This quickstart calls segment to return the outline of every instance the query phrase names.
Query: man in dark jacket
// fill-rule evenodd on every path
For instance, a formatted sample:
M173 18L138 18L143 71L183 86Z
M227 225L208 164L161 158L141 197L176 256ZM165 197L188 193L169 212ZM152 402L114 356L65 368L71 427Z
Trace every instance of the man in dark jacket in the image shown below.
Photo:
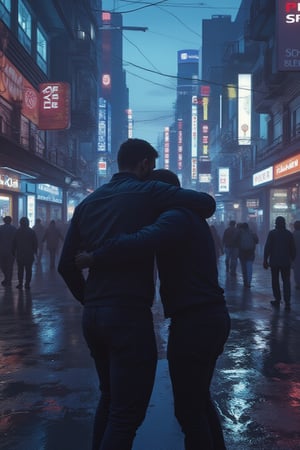
M12 278L13 271L14 259L12 248L14 238L16 231L16 227L12 225L12 218L9 216L5 216L3 219L4 224L0 228L0 264L2 272L3 272L4 278L1 284L6 287L10 287Z
M272 288L274 299L271 303L276 309L280 306L281 298L281 293L279 279L279 275L281 275L283 286L283 296L285 304L285 310L290 311L291 288L290 275L292 262L295 258L296 254L296 248L292 233L286 229L286 225L285 218L281 216L278 216L275 221L275 228L269 232L264 249L264 257L263 266L266 270L270 266L271 270L272 284Z
M185 435L185 450L203 449L207 450L226 449L219 418L210 396L210 385L217 359L222 352L229 333L230 321L225 302L223 290L219 285L214 243L208 223L195 212L180 207L163 212L155 222L134 233L121 235L107 241L90 255L79 255L76 260L80 267L97 267L100 273L107 266L115 267L135 263L142 263L142 258L155 249L160 283L160 292L166 318L171 317L170 335L168 341L168 360L174 395L175 413ZM152 174L150 178L179 185L179 180L175 174L167 170L156 170Z
M94 426L93 450L106 449L130 450L137 429L144 418L153 387L157 360L157 356L151 309L154 295L153 269L154 265L154 249L144 255L141 261L131 263L105 267L100 271L96 268L90 270L86 282L81 270L76 267L75 257L82 249L90 252L98 248L100 243L121 233L131 233L146 225L151 224L163 210L177 206L184 206L197 209L202 217L210 217L215 211L215 200L207 194L186 190L155 181L144 181L154 169L157 152L148 142L138 139L130 139L121 145L118 154L119 173L115 174L110 182L102 186L84 200L75 210L64 244L59 265L59 271L75 297L84 304L83 321L83 332L96 366L100 382L101 396L97 410Z
M238 231L236 227L236 220L230 220L229 225L225 230L223 235L222 242L224 248L225 254L225 258L226 272L229 272L232 276L236 276L237 263L238 257L238 241L237 243L238 235Z
M252 276L253 272L253 264L255 257L255 248L259 241L257 234L250 230L248 223L244 222L245 223L241 223L238 235L238 245L239 257L241 265L244 287L249 288L251 287Z
M16 287L19 289L23 289L23 285L24 271L25 273L25 289L30 289L30 284L32 276L32 267L34 260L34 255L36 255L38 246L37 239L35 232L29 226L29 219L26 217L22 217L20 220L20 226L17 230L14 237L13 246L13 253L16 257L18 272L18 279L19 283Z

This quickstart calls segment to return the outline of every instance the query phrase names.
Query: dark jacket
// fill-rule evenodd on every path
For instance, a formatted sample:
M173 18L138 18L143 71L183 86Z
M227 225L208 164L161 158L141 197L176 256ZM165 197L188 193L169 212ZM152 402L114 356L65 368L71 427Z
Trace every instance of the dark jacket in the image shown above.
M12 247L15 234L17 230L16 227L11 224L5 224L0 226L0 257L12 257L13 253L12 252Z
M56 226L55 224L50 224L45 231L42 242L46 242L47 250L57 250L59 243L60 240L63 241L63 237L60 231Z
M296 248L292 233L284 227L276 227L275 229L270 231L267 238L264 249L264 263L268 263L272 267L286 267L290 266L296 255Z
M134 232L146 225L153 223L162 211L175 206L184 206L197 209L202 217L209 217L215 212L215 201L210 195L191 190L187 190L157 181L141 181L132 173L119 173L114 175L111 181L99 188L76 207L65 240L59 264L58 269L72 293L78 300L87 304L120 305L148 306L152 305L154 294L153 272L154 250L145 255L141 262L133 262L129 264L121 264L117 259L114 268L104 266L101 270L95 268L90 270L86 283L82 273L75 265L75 256L80 250L93 251L99 247L102 242L123 232L128 233Z
M224 291L219 285L214 243L207 221L202 219L194 212L181 208L167 211L161 214L154 224L145 227L134 233L126 235L122 235L117 238L108 240L104 245L93 253L95 265L99 268L107 264L114 264L117 258L122 265L142 262L143 256L155 248L160 282L160 292L166 317L171 317L189 308L203 306L206 311L214 310L225 307Z
M235 227L237 226L229 226L229 227L225 229L222 240L223 246L229 248L237 248L238 246L238 229Z
M24 264L29 264L33 263L34 259L34 254L36 254L38 245L36 235L34 231L30 227L26 227L20 226L17 230L14 237L13 246L13 253L16 257L17 262Z
M259 240L257 234L248 228L244 229L240 229L238 232L238 241L239 257L241 260L250 261L254 261L255 257L255 253L256 245L258 244ZM242 248L242 244L241 242L243 238L244 233L250 234L251 237L253 241L253 246L251 249L247 249L247 250Z

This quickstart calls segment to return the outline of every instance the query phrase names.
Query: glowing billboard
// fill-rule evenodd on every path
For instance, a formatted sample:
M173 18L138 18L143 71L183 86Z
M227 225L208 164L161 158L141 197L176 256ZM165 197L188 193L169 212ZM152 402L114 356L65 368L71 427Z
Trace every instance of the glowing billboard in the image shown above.
M42 130L60 130L69 128L70 124L70 84L63 82L48 82L39 84L40 99L39 104L39 123L38 128Z
M300 45L299 41L300 25L300 2L281 0L277 0L277 30L278 70L283 71L300 71Z
M251 74L239 74L238 77L238 145L251 145L251 121L252 99L252 78Z
M225 167L226 168L219 168L218 171L218 190L220 193L223 192L229 192L229 168Z

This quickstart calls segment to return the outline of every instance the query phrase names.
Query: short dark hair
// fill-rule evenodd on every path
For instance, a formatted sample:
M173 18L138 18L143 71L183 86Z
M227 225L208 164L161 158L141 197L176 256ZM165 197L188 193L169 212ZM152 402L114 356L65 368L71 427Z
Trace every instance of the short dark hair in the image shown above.
M144 140L135 138L133 139L129 139L120 145L117 157L118 166L119 170L131 169L131 170L136 168L139 162L141 162L145 159L154 160L158 157L158 153L150 143Z
M285 227L286 223L285 218L282 216L277 216L275 220L275 225L282 228L283 227Z
M6 216L3 218L3 222L6 224L11 224L12 220L11 216Z
M296 230L300 230L300 220L296 220L294 223L294 229Z
M173 172L169 170L165 169L158 169L151 172L150 179L153 180L164 182L172 185L180 187L180 182L178 176Z
M234 220L230 220L229 225L230 226L235 226L236 225L236 221Z
M26 217L22 217L19 222L21 226L25 227L29 226L29 219Z

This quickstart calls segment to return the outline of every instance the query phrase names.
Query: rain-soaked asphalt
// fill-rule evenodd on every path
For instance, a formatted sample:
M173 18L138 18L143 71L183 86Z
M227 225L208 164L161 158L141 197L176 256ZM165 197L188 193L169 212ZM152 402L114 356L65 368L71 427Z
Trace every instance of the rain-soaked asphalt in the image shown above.
M15 288L16 278L11 289L0 288L0 450L90 450L92 420L98 394L97 380L90 357L83 340L80 327L81 307L70 295L56 272L49 272L45 260L41 268L35 268L31 292L20 291ZM224 353L218 362L212 392L221 415L228 450L287 450L300 449L300 291L292 290L292 312L274 311L269 302L272 298L270 284L270 273L262 269L260 264L255 264L253 281L251 290L245 290L242 285L240 273L236 278L225 277L224 260L220 259L220 284L224 287L232 321L232 330ZM156 300L153 310L155 316L159 349L159 359L156 382L146 418L136 437L134 450L183 450L183 439L179 428L173 416L171 391L168 376L165 352L167 333L167 323L163 321L160 305Z

